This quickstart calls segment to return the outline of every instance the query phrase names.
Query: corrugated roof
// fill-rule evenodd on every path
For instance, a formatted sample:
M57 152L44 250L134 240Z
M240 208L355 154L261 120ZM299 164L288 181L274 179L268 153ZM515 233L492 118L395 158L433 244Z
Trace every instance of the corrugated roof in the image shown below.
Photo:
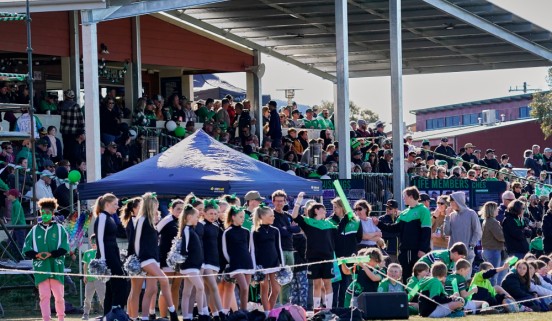
M419 109L410 111L410 113L416 115L448 110L455 109L464 108L482 105L493 104L515 101L526 100L531 100L533 94L521 94L519 95L515 95L496 98L487 99L469 102L465 102L461 103L442 106L431 107L427 108ZM545 91L542 93L547 93L550 91Z
M214 27L219 33L248 46L255 45L265 49L265 53L283 55L278 58L291 59L303 68L316 74L336 75L335 4L334 0L230 0L187 9L167 12L175 17L194 24ZM404 75L533 67L551 65L549 61L467 23L421 0L402 0L403 71ZM389 0L348 0L349 50L349 69L351 78L389 75L390 70L389 27ZM496 5L484 0L448 0L448 2L507 31L549 51L552 47L552 36L550 32Z
M470 134L498 128L511 126L529 122L536 122L536 119L532 118L527 118L518 120L502 122L498 122L493 125L479 125L456 127L452 127L435 130L419 132L414 132L412 135L414 141L421 141L425 139L430 140L435 139L439 139L443 137L448 137L449 139L453 137L457 137L466 134Z

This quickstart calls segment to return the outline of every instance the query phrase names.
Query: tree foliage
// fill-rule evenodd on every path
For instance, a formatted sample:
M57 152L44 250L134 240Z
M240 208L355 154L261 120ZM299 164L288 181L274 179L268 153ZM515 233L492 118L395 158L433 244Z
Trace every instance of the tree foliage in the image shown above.
M552 135L552 91L547 93L541 92L534 93L532 102L528 105L531 107L531 116L537 119L538 122L540 123L541 129L546 139ZM547 80L548 84L552 89L552 66L548 71Z
M349 102L350 114L350 121L357 121L360 119L362 119L369 123L373 123L379 120L379 115L371 110L363 107L359 106L352 101ZM334 103L329 101L323 100L321 104L321 108L326 108L330 110L334 110Z

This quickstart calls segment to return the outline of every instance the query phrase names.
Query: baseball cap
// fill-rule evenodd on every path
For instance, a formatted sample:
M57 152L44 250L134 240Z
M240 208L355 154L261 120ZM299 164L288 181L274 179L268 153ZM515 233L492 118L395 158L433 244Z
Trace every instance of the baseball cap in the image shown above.
M430 145L430 144L429 140L423 140L422 145L423 146Z
M381 121L377 121L375 124L376 128L383 127L386 125Z
M548 148L548 147L544 149L544 153L552 152L552 148Z
M53 173L51 171L47 170L43 170L41 173L41 176L45 176L49 177L53 176Z
M429 201L431 200L430 196L426 193L420 193L420 198L419 200L420 202Z
M75 92L73 90L69 89L65 91L64 94L66 97L70 98L74 98L75 96Z
M486 152L486 154L493 153L495 153L495 150L493 149L487 149Z
M46 139L40 139L36 141L36 144L39 145L48 145L48 140Z
M362 151L358 150L356 150L355 152L354 150L353 156L362 155Z
M310 108L308 108L305 112L306 113L310 113L308 112L312 113L314 111Z
M464 148L467 148L465 149L470 148L475 148L476 146L471 143L466 143L464 146Z
M117 143L113 142L110 143L106 146L110 147L114 147L117 148L118 147Z
M366 121L362 119L359 119L357 122L358 125L361 126L366 125Z
M397 201L393 199L389 199L386 204L386 207L396 209L398 208L398 203Z
M252 200L256 200L261 201L265 199L264 197L261 197L259 192L257 191L251 191L247 192L244 198L247 201Z
M442 140L440 141L444 142L448 142L448 138L446 137L444 137L440 139Z

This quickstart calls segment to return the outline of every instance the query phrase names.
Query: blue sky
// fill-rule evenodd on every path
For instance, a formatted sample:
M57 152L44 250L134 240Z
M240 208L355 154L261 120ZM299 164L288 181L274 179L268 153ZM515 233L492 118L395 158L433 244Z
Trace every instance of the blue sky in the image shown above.
M516 94L507 92L510 87L520 86L526 81L531 88L548 89L545 79L547 68L527 68L521 69L425 75L405 76L403 80L404 93L403 98L405 113L405 122L410 123L416 119L408 111L416 109L495 97L501 97ZM301 69L268 56L263 55L262 59L266 66L266 71L263 80L263 93L270 94L275 98L285 100L284 93L277 89L290 88L304 89L296 92L296 100L301 103L310 105L319 104L321 100L333 100L333 88L330 82L308 73ZM390 99L390 77L374 77L350 80L350 99L360 106L377 112L385 122L391 122ZM552 31L552 20L550 16L552 9L552 0L488 0L544 28ZM220 77L240 87L245 88L245 73L232 73L230 74L219 74Z

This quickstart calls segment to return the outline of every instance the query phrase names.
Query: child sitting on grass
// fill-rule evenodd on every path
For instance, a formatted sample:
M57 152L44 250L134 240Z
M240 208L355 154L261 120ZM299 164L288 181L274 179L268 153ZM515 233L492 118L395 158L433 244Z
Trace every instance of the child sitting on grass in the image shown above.
M531 240L530 245L530 252L536 256L538 257L542 255L544 253L543 242L543 233L542 229L538 228L537 230L536 228L536 237Z
M457 261L466 257L468 252L465 244L459 242L455 242L449 250L435 250L428 253L421 257L417 262L424 262L431 267L434 263L439 261L444 263L447 266L448 272L451 275Z
M424 317L437 318L442 318L450 316L454 312L464 306L464 300L456 296L448 296L446 292L445 293L444 283L447 277L447 266L441 262L436 262L431 269L431 276L424 278L420 281L420 290L419 305L420 315Z
M409 315L418 315L419 311L418 302L419 282L430 274L430 269L429 265L424 262L418 261L413 268L413 275L409 279L406 288L406 292L408 293L409 309Z
M471 300L471 296L479 291L477 287L467 290L467 279L470 275L471 270L471 266L470 262L464 259L461 259L456 262L455 268L455 272L447 277L445 283L445 291L450 295L457 295L464 299L465 303L464 310L466 311L470 311L475 314L476 310L489 305L483 301Z
M396 292L404 292L405 290L404 286L396 281L402 282L401 278L402 276L402 268L399 264L395 263L391 263L387 269L387 277L380 282L378 287L377 292L381 293Z
M504 307L499 307L497 311L512 312L518 312L518 306L514 303L514 299L499 285L493 286L490 280L498 273L509 269L509 263L506 262L502 267L494 268L492 264L488 262L482 262L479 266L479 272L476 273L472 279L470 288L477 287L478 291L471 296L473 300L485 301L491 306L506 304Z
M358 251L358 256L369 256L371 260L367 263L361 263L354 267L356 275L353 275L353 279L346 292L344 306L350 308L351 300L356 307L356 299L361 293L368 292L377 292L379 283L382 279L382 275L386 275L379 266L384 262L384 257L380 249L376 248L365 248Z

